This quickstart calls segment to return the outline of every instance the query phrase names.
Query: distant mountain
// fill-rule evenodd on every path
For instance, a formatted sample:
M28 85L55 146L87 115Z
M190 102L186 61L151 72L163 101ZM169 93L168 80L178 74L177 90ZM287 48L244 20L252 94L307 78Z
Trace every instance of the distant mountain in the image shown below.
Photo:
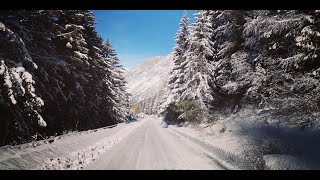
M158 105L163 93L163 89L165 86L169 77L169 73L173 65L172 55L170 54L166 56L156 56L144 61L143 63L127 70L124 75L128 83L127 86L128 92L132 95L130 99L131 104L135 103L139 103L142 109L146 113L151 114L157 112L157 105Z

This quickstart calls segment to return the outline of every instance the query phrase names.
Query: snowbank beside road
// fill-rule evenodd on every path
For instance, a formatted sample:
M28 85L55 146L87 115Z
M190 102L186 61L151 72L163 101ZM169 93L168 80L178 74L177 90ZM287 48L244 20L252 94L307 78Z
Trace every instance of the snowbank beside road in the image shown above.
M247 110L236 115L220 120L213 124L201 124L193 126L181 127L174 125L168 127L171 129L195 141L201 141L206 146L208 146L207 150L217 155L217 160L227 162L228 167L235 167L232 169L285 169L289 170L304 169L319 169L319 159L317 155L319 148L318 144L319 140L319 133L308 130L299 133L297 130L284 127L260 124L259 116L254 114L251 110Z
M141 119L143 120L133 122L128 124L122 123L112 128L103 128L81 132L75 132L56 137L54 139L47 141L40 141L14 146L5 146L0 148L0 169L74 169L81 169L99 156L132 132L137 127L141 125L147 119Z

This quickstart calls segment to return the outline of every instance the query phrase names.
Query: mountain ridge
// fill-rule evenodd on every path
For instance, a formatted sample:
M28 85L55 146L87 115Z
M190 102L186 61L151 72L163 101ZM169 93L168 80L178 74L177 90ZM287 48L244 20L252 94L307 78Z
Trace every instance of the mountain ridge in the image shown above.
M127 82L127 86L128 92L132 95L130 98L130 104L139 103L142 109L146 113L154 113L157 109L156 105L159 104L162 96L162 92L166 84L169 77L170 71L173 66L172 56L173 55L169 54L165 56L155 56L145 60L141 63L134 67L132 67L125 72L124 76Z

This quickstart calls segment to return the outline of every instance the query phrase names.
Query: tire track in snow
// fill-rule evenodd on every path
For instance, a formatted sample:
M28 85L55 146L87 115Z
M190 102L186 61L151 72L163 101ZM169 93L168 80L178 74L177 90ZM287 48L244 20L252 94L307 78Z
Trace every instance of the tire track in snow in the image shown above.
M92 162L104 153L111 149L114 145L118 143L130 134L138 127L142 125L148 119L142 119L142 120L135 122L132 123L132 124L111 136L104 139L98 142L94 145L88 147L82 150L76 151L71 153L67 156L48 159L44 164L37 168L37 169L46 170L77 170L82 169L86 166Z

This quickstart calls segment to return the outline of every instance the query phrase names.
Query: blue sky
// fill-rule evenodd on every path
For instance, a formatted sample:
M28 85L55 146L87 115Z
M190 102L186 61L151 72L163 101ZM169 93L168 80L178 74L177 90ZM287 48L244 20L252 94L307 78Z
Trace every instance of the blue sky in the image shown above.
M179 22L183 14L183 10L93 10L96 22L96 30L102 37L104 41L108 38L116 50L121 63L125 67L129 68L141 63L142 61L154 56L163 56L168 54L171 52L175 42L174 38L179 27ZM188 10L187 12L190 19L190 23L194 22L193 14L196 12L193 10Z

